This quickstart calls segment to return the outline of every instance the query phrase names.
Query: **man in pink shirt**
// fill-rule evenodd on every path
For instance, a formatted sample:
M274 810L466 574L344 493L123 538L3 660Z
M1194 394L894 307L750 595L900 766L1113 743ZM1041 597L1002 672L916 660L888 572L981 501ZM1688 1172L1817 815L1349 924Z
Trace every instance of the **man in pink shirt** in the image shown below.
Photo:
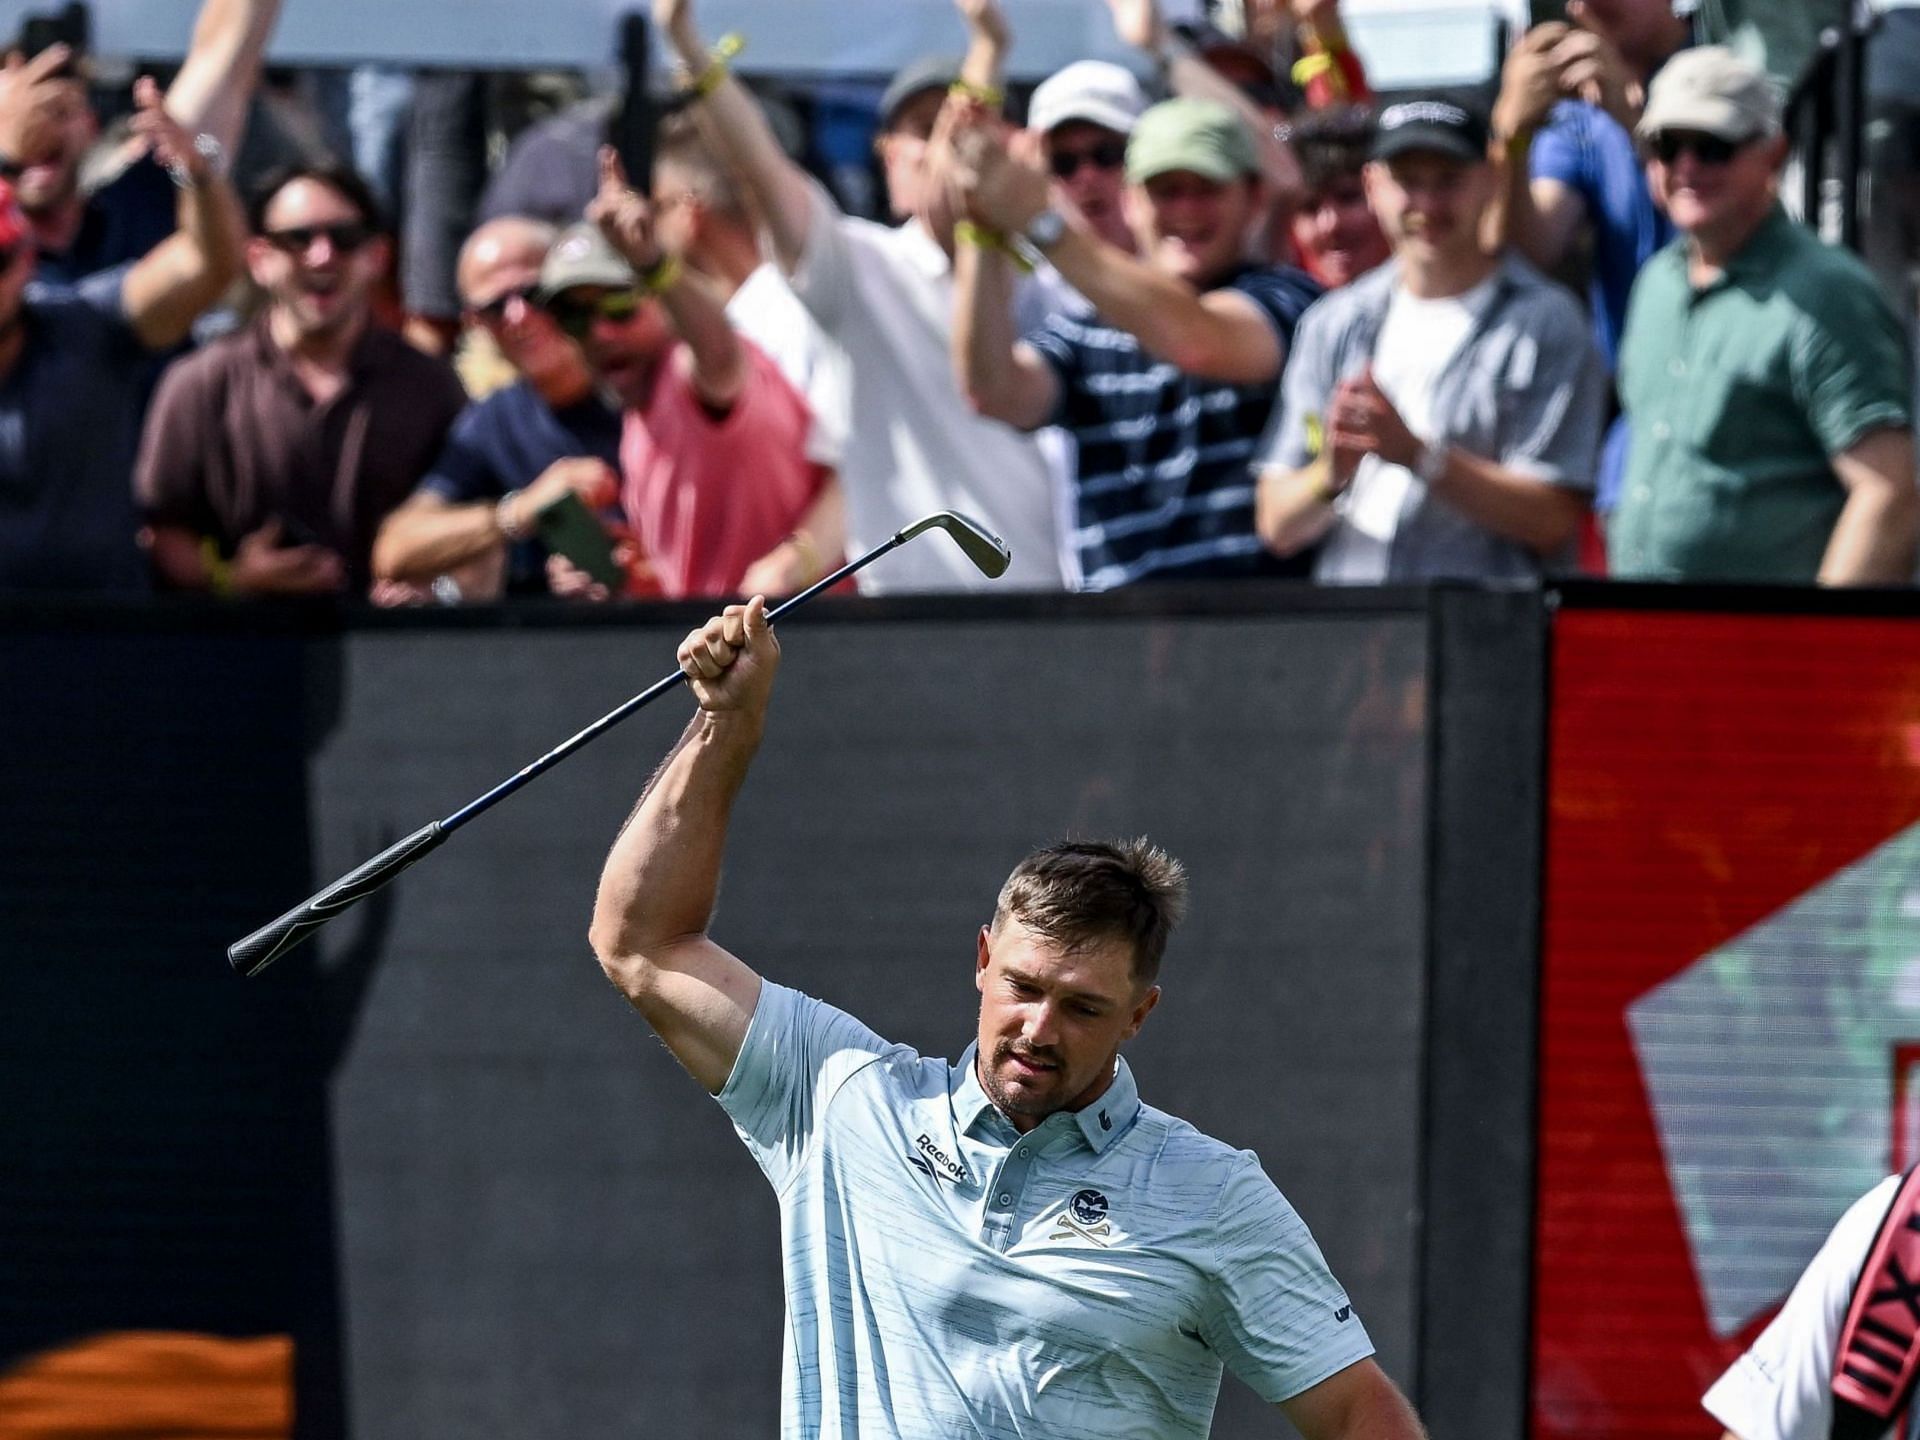
M601 188L583 223L559 237L542 268L539 296L625 410L621 448L621 502L633 541L645 555L661 593L670 598L735 595L751 567L794 534L829 475L806 455L812 417L804 400L767 356L735 333L707 282L660 249L645 200L631 189L610 151L602 153ZM582 591L578 581L555 588Z

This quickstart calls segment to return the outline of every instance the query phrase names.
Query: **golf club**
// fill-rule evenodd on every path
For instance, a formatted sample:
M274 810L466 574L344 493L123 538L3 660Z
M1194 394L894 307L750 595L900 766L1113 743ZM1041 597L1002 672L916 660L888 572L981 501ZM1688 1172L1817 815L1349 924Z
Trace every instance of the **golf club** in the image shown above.
M375 892L441 845L451 834L688 678L677 669L631 698L475 800L441 820L428 823L227 949L231 966L245 976L254 976L326 923ZM950 536L976 568L989 578L998 578L1008 567L1012 555L1003 542L977 522L950 510L920 519L767 612L769 623L894 549L929 530L938 529Z

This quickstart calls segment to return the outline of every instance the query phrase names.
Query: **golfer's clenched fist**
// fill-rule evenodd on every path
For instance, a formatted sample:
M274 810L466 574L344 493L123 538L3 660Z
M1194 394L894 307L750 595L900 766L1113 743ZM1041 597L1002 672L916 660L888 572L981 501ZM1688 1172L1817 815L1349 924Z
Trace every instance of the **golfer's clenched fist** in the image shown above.
M766 709L781 651L767 618L765 598L756 596L747 605L732 605L687 637L678 650L678 659L702 710L710 713L743 712L758 714Z

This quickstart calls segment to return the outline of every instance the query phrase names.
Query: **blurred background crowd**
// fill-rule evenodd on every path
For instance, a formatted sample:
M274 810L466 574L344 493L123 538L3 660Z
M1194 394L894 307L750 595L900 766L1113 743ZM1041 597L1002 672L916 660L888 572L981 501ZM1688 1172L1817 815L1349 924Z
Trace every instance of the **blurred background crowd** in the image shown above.
M1911 584L1920 536L1912 431L1916 245L1920 245L1920 6L1588 0L1485 13L1463 78L1456 56L1409 46L1380 0L1084 0L1112 44L1036 76L999 0L954 0L950 45L887 74L793 75L750 34L708 34L694 0L658 0L625 70L292 69L267 64L282 0L203 0L177 64L97 48L85 6L25 15L0 74L0 592L340 596L386 605L471 603L547 593L577 603L798 591L930 510L961 509L1010 542L1010 586L1044 591L1237 576L1334 585L1586 575L1725 582ZM958 555L928 544L858 577L871 593L962 591L984 582Z

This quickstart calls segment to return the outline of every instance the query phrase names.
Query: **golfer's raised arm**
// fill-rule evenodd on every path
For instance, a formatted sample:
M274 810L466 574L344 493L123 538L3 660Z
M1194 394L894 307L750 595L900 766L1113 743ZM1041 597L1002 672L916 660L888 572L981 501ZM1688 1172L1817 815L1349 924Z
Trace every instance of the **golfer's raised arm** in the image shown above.
M726 1084L759 998L760 980L754 972L707 937L731 810L759 744L780 652L761 598L731 607L688 636L678 654L700 708L681 740L653 778L610 852L601 880L589 939L604 970L694 1077L715 1094Z

